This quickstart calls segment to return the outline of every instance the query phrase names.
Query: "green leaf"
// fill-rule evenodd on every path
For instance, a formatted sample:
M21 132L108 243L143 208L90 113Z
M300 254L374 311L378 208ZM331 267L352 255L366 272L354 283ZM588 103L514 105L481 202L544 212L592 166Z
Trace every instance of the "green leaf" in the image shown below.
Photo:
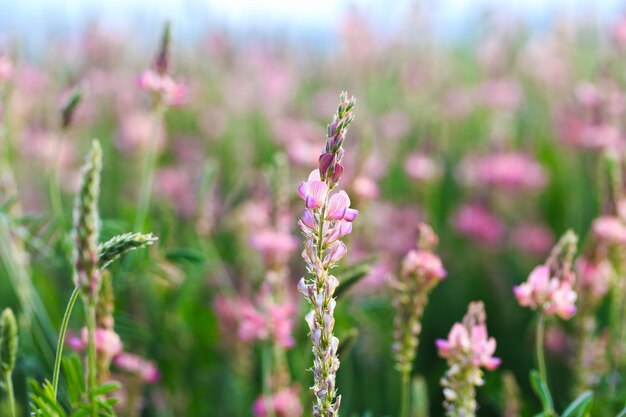
M531 385L534 391L538 397L542 405L545 412L551 412L554 408L552 397L546 382L542 379L538 371L532 370L530 374L530 379Z
M172 262L180 264L181 263L188 262L194 264L200 264L206 260L205 256L199 252L189 248L180 248L176 249L169 249L165 255L168 260Z
M626 408L625 408L616 416L619 417L626 417Z
M365 262L350 267L342 273L337 276L340 283L338 287L335 292L335 297L339 298L344 295L348 290L356 284L364 277L370 272L371 263Z
M93 395L98 396L103 396L115 391L121 388L121 384L116 381L112 381L105 384L101 385L97 387L92 390Z
M572 402L562 414L561 417L583 417L589 414L593 403L593 393L590 391L586 391L583 393Z

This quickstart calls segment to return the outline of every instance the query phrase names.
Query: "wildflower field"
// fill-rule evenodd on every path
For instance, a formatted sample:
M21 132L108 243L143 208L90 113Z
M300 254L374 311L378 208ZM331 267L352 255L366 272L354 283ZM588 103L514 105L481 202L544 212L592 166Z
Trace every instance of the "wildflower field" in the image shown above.
M626 77L626 17L616 15L608 24L556 20L546 31L485 19L474 35L450 43L435 40L426 15L417 11L391 33L382 34L356 9L341 18L331 48L293 42L277 37L241 37L216 29L190 43L176 37L176 24L153 32L150 46L93 24L76 36L54 38L36 55L23 52L18 39L0 44L0 312L0 417L215 417L542 416L547 417L626 416Z

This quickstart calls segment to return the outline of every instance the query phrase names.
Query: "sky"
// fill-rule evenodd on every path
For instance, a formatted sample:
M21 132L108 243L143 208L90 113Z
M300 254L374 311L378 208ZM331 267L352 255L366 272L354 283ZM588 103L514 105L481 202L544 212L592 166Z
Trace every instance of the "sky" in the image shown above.
M539 26L555 15L578 15L610 21L625 10L626 0L509 0L505 2L498 0L103 0L0 0L0 36L7 33L18 34L22 40L44 42L48 33L80 30L87 22L98 21L108 28L133 32L139 36L158 30L165 19L171 19L179 37L192 37L204 33L213 26L225 27L234 32L264 31L320 40L333 31L339 18L351 7L358 7L374 18L380 28L391 28L405 13L411 3L419 2L433 10L436 17L436 25L443 37L462 35L476 20L485 9L496 5L510 15L517 16Z

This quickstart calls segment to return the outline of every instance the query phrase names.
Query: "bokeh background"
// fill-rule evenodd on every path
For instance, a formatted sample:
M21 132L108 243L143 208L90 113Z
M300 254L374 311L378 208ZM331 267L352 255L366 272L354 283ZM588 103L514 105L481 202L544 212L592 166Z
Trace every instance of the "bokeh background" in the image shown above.
M620 1L441 1L185 1L0 1L0 52L14 63L2 93L5 134L1 151L5 197L14 190L18 205L3 213L3 254L0 272L0 305L13 307L22 315L23 333L15 387L25 408L28 376L40 378L50 373L55 336L72 286L67 237L80 166L92 138L100 138L104 151L102 191L103 240L137 225L137 201L145 184L141 167L151 145L158 149L148 217L143 227L161 238L157 246L128 258L111 270L116 298L115 328L127 350L154 362L160 376L156 381L135 384L140 406L121 415L162 416L248 416L263 389L265 345L238 339L238 315L225 300L255 300L265 278L264 253L253 237L278 222L299 243L297 220L301 207L294 189L314 167L341 90L357 96L356 118L346 140L346 172L342 182L360 213L344 264L370 267L368 274L343 296L337 311L336 334L352 342L343 353L338 380L344 416L389 416L398 414L400 385L391 354L393 313L386 278L397 273L400 260L416 244L418 222L429 222L441 238L438 250L449 276L433 292L424 319L414 374L424 376L430 416L443 415L439 382L447 364L437 357L434 340L446 336L451 325L462 317L470 300L485 300L490 333L497 339L502 372L487 375L486 386L479 391L480 416L503 415L512 378L519 387L520 415L532 415L538 408L526 377L533 366L531 312L518 306L511 290L546 256L557 237L571 227L584 240L592 220L603 211L606 193L605 150L620 149L624 141L626 18ZM184 105L168 110L163 123L155 123L147 95L136 87L137 76L152 64L165 20L172 22L171 73L189 91ZM311 355L303 318L306 308L294 289L305 268L297 250L291 250L287 264L296 309L293 326L294 347L286 354L291 376L308 411ZM549 326L547 344L555 402L562 407L571 397L571 325L554 320ZM60 128L60 108L78 87L84 95L70 128ZM71 322L75 335L81 328L79 312Z

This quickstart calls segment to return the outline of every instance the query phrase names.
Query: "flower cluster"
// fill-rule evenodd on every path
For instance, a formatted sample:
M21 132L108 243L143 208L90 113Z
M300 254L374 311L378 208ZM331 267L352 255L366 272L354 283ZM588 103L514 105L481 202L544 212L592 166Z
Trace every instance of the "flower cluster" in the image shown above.
M421 223L418 249L410 251L403 260L401 273L398 279L390 282L395 293L393 301L396 312L394 323L394 341L393 349L397 364L398 370L404 373L410 373L418 344L421 330L421 319L431 291L446 275L441 259L432 252L437 244L437 237L429 226Z
M489 370L494 370L500 365L501 360L493 355L496 348L496 340L488 336L485 322L486 318L483 302L472 302L469 306L462 323L455 323L449 333L447 339L438 339L436 343L439 355L447 360L449 369L441 380L444 391L446 415L450 417L474 417L477 406L475 398L475 387L484 384L482 368Z
M571 232L567 232L557 244L545 264L535 267L529 276L527 281L513 288L519 305L539 310L546 315L557 315L566 320L572 317L576 311L575 303L578 296L573 287L575 275L572 270L572 263L577 241L576 236ZM563 259L559 260L562 255Z
M353 119L352 109L355 103L354 98L348 98L347 93L342 93L338 110L327 130L327 140L325 148L319 159L319 168L311 173L307 181L302 182L298 188L298 194L305 202L306 207L299 222L300 227L306 237L305 248L302 254L310 277L301 279L298 288L313 308L306 316L313 348L314 360L313 372L314 376L314 385L312 389L316 398L316 403L313 408L313 416L329 417L337 415L340 403L340 396L335 400L336 391L335 378L339 365L337 354L339 340L333 335L335 300L332 296L340 282L329 272L347 252L347 246L339 239L351 233L353 220L357 217L358 211L350 207L350 199L343 190L331 194L344 169L341 161L344 153L343 144L348 126Z
M145 71L140 75L137 81L139 88L148 92L151 96L155 103L167 106L181 106L186 102L188 94L187 89L184 85L176 81L168 74L169 60L170 25L166 23L162 36L160 48L153 64L153 68Z

